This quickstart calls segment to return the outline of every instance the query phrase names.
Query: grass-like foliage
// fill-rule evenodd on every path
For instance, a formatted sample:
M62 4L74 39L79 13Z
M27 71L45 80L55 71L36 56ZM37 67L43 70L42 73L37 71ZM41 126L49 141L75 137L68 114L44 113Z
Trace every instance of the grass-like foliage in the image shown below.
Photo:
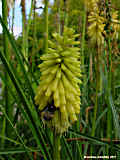
M22 32L16 39L14 36L15 1L2 0L2 16L0 16L0 21L3 31L0 37L0 127L0 159L3 160L29 160L80 160L84 159L84 156L115 156L119 158L120 146L119 147L120 137L120 126L119 122L120 116L120 111L119 107L120 103L120 62L120 16L118 0L116 2L109 0L85 0L85 4L82 0L56 0L52 3L47 0L42 0L43 7L37 6L36 0L31 1L30 15L26 15L26 9L27 1L21 0ZM12 32L10 31L8 21L11 11L12 13ZM39 15L37 11L40 9L44 11Z

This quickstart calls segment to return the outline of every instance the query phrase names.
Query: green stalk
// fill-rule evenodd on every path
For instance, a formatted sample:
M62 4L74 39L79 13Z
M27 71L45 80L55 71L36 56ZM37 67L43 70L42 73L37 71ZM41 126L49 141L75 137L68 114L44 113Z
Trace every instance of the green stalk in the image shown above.
M26 60L27 61L28 61L28 57L27 50L26 51L27 47L27 38L26 40L27 29L26 24L27 26L26 21L26 13L25 4L25 0L21 0L22 16L22 37L23 35L22 40L22 52L24 56L24 57ZM24 67L27 69L27 66Z
M4 117L2 124L2 126L1 135L4 136L5 135L6 123L6 118ZM1 143L0 147L3 148L4 148L5 139L3 138L1 138Z
M57 27L58 31L57 29L58 33L61 33L61 29L60 16L60 10L61 12L60 5L60 0L54 0L58 2L56 2L57 4Z
M64 1L64 21L63 26L64 24L63 29L64 31L64 26L67 26L68 22L68 6L69 0L65 0L67 1Z
M31 0L31 5L29 14L26 28L26 54L29 55L28 52L28 37L30 26L32 21L32 17L33 5L33 0Z
M10 104L10 97L8 89L8 87L6 87L10 85L10 81L8 73L7 73L5 69L5 77L6 81L4 93L5 95L5 110L7 114L11 121L12 121L13 117L13 108ZM3 40L4 54L6 57L8 61L10 59L8 45L9 45L7 36L4 27L3 30ZM2 14L3 20L5 25L8 26L8 24L7 19L8 15L7 0L2 0ZM5 132L7 137L9 135L10 136L12 132L11 131L11 127L4 118L3 123L3 129L2 131L4 137ZM4 147L4 140L2 140L2 144Z
M31 6L29 15L28 19L27 28L27 39L28 37L29 31L32 20L32 14L34 2L34 0L31 0Z
M56 30L55 31L59 33L61 33L61 29L60 16L60 9L61 11L60 6L60 0L54 0L54 7L58 8L57 9L55 15L56 13L56 23L55 21Z
M99 79L100 81L99 72L99 48L97 44L97 48L96 61L96 97L94 109L94 115L92 123L92 131L91 136L95 137L93 136L95 136L95 130L96 126L95 128L97 114L98 104L98 100L99 86L99 81L100 83Z
M109 59L109 66L108 79L108 93L109 91L108 96L110 92L111 94L111 80L112 76L111 72L112 74L111 69L111 52L110 39L108 41L108 45ZM111 138L111 134L112 128L111 124L112 122L112 115L111 108L112 107L108 106L107 122L107 138Z
M81 51L82 56L82 60L80 61L82 61L83 71L84 76L83 77L83 94L85 97L86 91L86 81L85 68L85 58L84 54L85 48L85 36L86 22L86 8L84 5L84 10L83 21L83 25L82 38L82 47L81 45L82 48L81 49L82 53Z
M44 44L44 49L45 53L47 53L48 47L48 8L49 0L45 0L45 6L44 10L45 24L45 30L44 37L45 35Z
M61 148L60 143L60 134L57 134L54 130L54 134L53 139L54 137L53 145L54 149L53 147L53 160L60 160L60 152Z
M86 81L87 80L85 68L85 41L86 27L86 15L87 11L86 10L86 6L84 5L83 17L82 24L83 22L82 31L82 38L81 51L81 55L82 59L81 60L81 64L83 68L82 67L83 73L83 82L82 95L83 93L82 100L82 104L84 102L84 98L88 96L86 96L87 92ZM81 151L82 153L82 144L79 146ZM82 117L82 113L80 111L80 117ZM80 127L80 124L79 125Z
M96 67L95 65L96 69L96 96L95 100L94 113L92 123L92 129L91 136L94 137L95 135L96 124L96 120L98 108L98 98L99 88L100 82L100 78L99 73L100 75L99 66L99 47L97 43L96 45L97 50L96 57L96 65L95 63ZM91 147L91 156L93 153L93 147Z
M28 61L28 57L29 55L28 50L29 46L28 43L28 39L29 31L32 20L32 16L33 6L33 1L35 0L31 0L31 5L29 14L27 22L27 25L26 22L25 10L24 12L25 8L25 7L23 4L22 11L22 17L23 21L22 19L23 23L22 26L23 24L23 41L24 45L22 49L22 51L24 54L23 55L27 63ZM24 28L25 25L26 28Z
M111 32L110 28L111 20L110 8L111 0L107 0L106 3L106 17L108 20L106 26L107 24L106 30L107 34L107 38L108 52L108 83L107 98L107 102L108 100L108 98L111 92L111 87L112 75L112 71L111 73L112 69L111 64L112 59L111 54L111 40L110 35L111 37ZM107 120L107 138L110 139L111 139L112 133L112 124L111 126L112 122L112 113L111 108L108 102L108 107ZM107 150L109 153L109 148Z
M34 12L33 25L33 40L34 44L33 42L33 48L31 58L32 72L34 68L34 60L37 46L36 32L36 14L35 10L36 6L36 0L34 0Z

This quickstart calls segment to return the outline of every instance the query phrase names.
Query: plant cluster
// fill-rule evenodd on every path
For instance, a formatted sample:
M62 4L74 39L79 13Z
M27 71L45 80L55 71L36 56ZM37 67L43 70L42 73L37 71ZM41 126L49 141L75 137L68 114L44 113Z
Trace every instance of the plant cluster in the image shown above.
M96 44L96 42L99 46L103 44L104 44L104 40L105 40L109 37L107 36L111 36L111 39L114 40L118 38L118 34L120 27L118 19L118 11L113 11L115 10L111 8L111 4L110 2L99 0L101 1L96 0L86 1L87 5L86 5L87 7L89 12L88 21L90 25L89 24L88 30L88 34L91 39L92 43Z

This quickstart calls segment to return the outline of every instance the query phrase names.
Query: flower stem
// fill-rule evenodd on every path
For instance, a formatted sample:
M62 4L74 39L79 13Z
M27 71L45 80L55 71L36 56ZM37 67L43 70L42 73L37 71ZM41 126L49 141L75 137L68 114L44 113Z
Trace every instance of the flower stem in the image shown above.
M54 138L53 136L54 140L53 144L54 142L53 147L54 145L53 152L53 160L60 160L60 152L61 148L60 143L60 134L57 134L54 130Z
M49 0L45 0L45 6L44 10L45 24L45 30L44 37L45 35L44 43L44 48L45 46L44 50L46 54L47 53L48 47L48 8Z
M10 106L10 101L11 97L8 91L8 86L10 86L10 81L9 76L6 70L5 71L5 78L6 80L4 92L5 102L5 109L7 114L11 120L12 122L13 118L13 108L14 107ZM4 28L3 29L3 41L4 55L5 55L7 60L9 61L10 59L9 50L8 45L9 47L9 44L6 32ZM7 0L2 0L2 15L3 21L6 26L7 27L8 27L7 16L8 18L8 13ZM4 137L5 133L6 133L6 136L11 135L11 128L10 124L7 124L6 118L4 118L3 123L2 133ZM4 144L4 139L2 139L1 141L1 145L3 148Z

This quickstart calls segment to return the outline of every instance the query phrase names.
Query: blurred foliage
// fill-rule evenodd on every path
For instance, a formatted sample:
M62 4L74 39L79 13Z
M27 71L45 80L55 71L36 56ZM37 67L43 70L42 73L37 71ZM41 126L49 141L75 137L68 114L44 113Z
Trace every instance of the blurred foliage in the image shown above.
M72 154L73 160L77 160L82 159L83 155L90 155L90 147L93 146L94 150L94 155L98 154L101 155L107 155L108 151L115 156L116 152L113 148L116 144L112 140L116 140L119 144L119 137L118 137L114 122L116 120L112 113L112 120L111 125L112 129L111 133L111 144L106 140L107 130L106 128L107 124L107 120L108 104L111 102L112 107L112 102L107 100L108 95L107 92L108 67L105 60L109 60L108 55L104 55L106 51L108 54L108 48L103 49L101 54L100 77L100 89L98 95L98 109L96 123L96 130L95 137L99 139L101 143L106 141L112 146L108 147L104 144L98 145L99 143L94 144L92 138L88 141L92 128L92 121L94 113L94 109L96 97L96 46L91 45L90 40L88 33L88 27L91 25L88 21L89 10L86 14L85 38L85 42L82 41L84 16L85 12L84 7L84 0L60 0L60 4L55 0L53 5L49 4L49 39L52 40L53 39L52 34L57 31L58 32L59 24L62 31L66 22L67 26L73 28L76 33L80 34L79 38L80 42L80 48L84 44L84 63L83 67L81 64L81 70L85 69L83 70L83 80L85 76L85 82L84 86L79 87L85 91L81 93L81 98L82 100L80 117L78 122L74 124L72 128L75 134L76 135L72 134L70 130L63 136L66 141L62 140L62 159L68 160ZM28 62L28 69L26 72L30 80L32 86L35 92L41 74L38 66L41 62L40 57L44 52L44 13L40 14L39 15L37 11L40 9L36 9L35 16L36 20L32 13L30 29L28 35L28 51L29 55ZM36 147L37 149L38 145L27 120L24 115L24 111L22 112L20 108L24 106L17 91L12 84L9 91L13 96L10 103L14 106L14 120L13 124L20 136L24 141L25 145L29 147ZM116 116L120 120L120 32L119 30L118 39L112 41L111 45L112 61L112 99L114 103L115 107L113 110ZM18 80L25 95L30 102L30 105L33 110L34 107L30 90L28 86L28 82L25 78L25 74L23 73L18 60L13 46L9 45L9 48L11 56L11 62L13 66L13 69L15 69ZM36 125L39 129L45 140L46 148L51 152L50 144L49 140L52 140L53 136L50 130L45 128L41 121L40 121L40 125L36 119L36 114L32 112L36 121ZM9 155L7 153L4 158L3 154L1 160L7 159L20 160L25 159L25 160L29 159L26 153ZM120 4L119 0L112 0L112 7L113 13L116 9L118 12L118 19L120 22ZM42 152L34 152L30 153L31 157L35 160L40 159L42 160ZM17 39L15 39L16 44L20 52L22 49L22 35L19 35ZM10 138L16 141L20 141L14 130ZM19 148L20 145L9 142L8 148ZM0 34L0 49L4 50L3 49L3 36L4 35ZM4 106L5 103L2 91L1 95L2 99L0 99L0 106ZM0 122L3 122L4 115L0 109ZM3 66L1 61L0 68L0 74L2 74L4 80L3 71ZM0 127L0 135L5 124L4 123ZM24 65L26 61L22 58L22 54L19 53L23 63ZM2 80L2 87L4 88L4 82L6 81ZM40 120L40 116L38 112L38 119ZM83 140L82 137L80 134L84 134ZM31 57L34 57L33 61L31 61ZM35 111L37 111L37 107L35 105ZM43 130L41 132L41 125ZM26 21L26 26L28 23ZM1 143L2 138L0 138ZM77 136L77 132L79 133ZM0 149L2 149L1 145Z

